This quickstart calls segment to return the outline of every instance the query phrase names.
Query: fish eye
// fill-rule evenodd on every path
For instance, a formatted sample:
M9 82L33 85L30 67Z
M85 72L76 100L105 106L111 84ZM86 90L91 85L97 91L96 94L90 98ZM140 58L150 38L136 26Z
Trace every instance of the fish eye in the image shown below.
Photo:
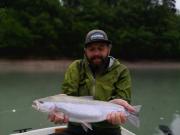
M43 101L39 101L39 103L43 104L44 102Z

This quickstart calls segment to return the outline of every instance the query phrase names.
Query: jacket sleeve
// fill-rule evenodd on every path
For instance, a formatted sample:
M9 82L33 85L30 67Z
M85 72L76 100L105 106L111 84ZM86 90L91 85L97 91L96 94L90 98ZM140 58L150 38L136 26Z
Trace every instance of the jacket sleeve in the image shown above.
M129 69L128 71L127 67L124 66L123 70L121 71L119 75L118 80L115 84L115 89L116 87L115 92L115 98L120 98L125 100L130 103L131 101L131 79Z
M77 60L75 61L71 64L70 65L67 70L65 74L64 80L62 84L62 86L61 93L73 96L77 96L78 95L79 81L79 71L78 67L79 65L79 61Z

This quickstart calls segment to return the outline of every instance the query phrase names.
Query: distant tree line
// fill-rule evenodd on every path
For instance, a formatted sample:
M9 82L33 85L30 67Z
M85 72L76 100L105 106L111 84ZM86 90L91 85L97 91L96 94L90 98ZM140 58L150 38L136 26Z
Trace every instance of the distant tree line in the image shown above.
M180 16L175 7L175 0L98 0L0 0L0 57L3 58L78 58L83 56L84 39L87 32L92 29L102 29L106 31L113 43L112 54L114 56L121 59L131 60L148 59L165 59L180 60Z

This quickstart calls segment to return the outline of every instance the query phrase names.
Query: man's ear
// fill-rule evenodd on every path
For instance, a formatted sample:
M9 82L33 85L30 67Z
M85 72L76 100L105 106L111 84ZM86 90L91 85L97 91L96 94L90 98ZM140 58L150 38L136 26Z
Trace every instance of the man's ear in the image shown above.
M86 52L86 48L84 48L84 54Z
M109 44L109 50L108 55L109 57L111 50L112 46L113 45Z
M109 44L109 47L111 51L112 45L113 44Z

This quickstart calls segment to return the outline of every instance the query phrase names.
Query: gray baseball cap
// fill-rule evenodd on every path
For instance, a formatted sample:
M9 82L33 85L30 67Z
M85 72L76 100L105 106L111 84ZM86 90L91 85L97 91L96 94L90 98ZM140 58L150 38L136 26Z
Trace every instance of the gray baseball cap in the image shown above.
M108 45L112 43L111 42L108 38L106 33L102 30L91 30L91 31L87 33L85 41L85 46L86 48L89 44L97 42L104 42L108 44Z

